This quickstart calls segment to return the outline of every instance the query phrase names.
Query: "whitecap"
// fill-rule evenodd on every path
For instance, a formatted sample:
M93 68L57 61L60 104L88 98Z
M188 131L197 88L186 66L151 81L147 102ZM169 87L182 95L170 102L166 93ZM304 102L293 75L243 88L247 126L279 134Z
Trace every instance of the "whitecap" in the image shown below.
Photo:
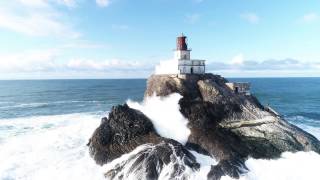
M142 103L134 102L128 99L127 103L131 108L139 110L144 113L148 117L149 117L157 131L161 136L168 138L173 139L183 144L186 143L191 132L189 128L187 127L188 121L181 113L180 110L179 100L183 97L179 94L175 93L165 97L161 97L155 96L147 97Z
M69 114L67 115L44 116L10 119L4 119L0 120L0 127L9 127L11 128L1 131L0 136L2 139L0 142L0 179L30 179L35 180L52 179L104 179L103 174L103 170L100 166L96 165L94 161L89 155L88 148L86 145L93 132L100 122L100 116L88 114Z

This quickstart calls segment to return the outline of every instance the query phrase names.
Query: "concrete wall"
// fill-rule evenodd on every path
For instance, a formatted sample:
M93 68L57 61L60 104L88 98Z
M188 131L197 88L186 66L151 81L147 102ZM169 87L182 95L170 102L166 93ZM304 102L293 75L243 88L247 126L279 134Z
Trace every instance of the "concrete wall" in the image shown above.
M178 67L180 74L204 74L205 72L205 61L203 60L179 60L179 64Z

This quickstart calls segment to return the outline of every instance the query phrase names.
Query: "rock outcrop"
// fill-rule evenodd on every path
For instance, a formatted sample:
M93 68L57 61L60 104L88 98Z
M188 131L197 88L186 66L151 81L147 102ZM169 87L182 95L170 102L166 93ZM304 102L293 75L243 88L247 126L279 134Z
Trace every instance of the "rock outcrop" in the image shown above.
M199 166L192 154L188 153L190 149L216 158L219 162L216 166L212 166L211 170L208 174L208 179L220 179L221 176L226 175L236 178L247 171L244 162L248 157L259 158L278 158L282 152L289 151L293 152L300 151L314 151L320 154L320 142L310 134L289 123L273 112L267 110L254 96L235 93L225 84L227 80L220 76L211 74L204 75L189 75L182 78L176 75L153 75L148 79L145 97L154 95L159 96L166 96L173 93L180 93L183 97L179 100L180 111L188 120L188 127L191 133L185 146L175 141L160 136L155 130L151 121L142 112L129 108L126 104L114 107L107 118L103 118L101 124L94 133L89 142L90 153L97 163L102 165L110 162L123 155L131 152L139 147L145 147L141 150L131 155L127 160L119 162L106 173L106 177L120 179L127 179L129 174L139 179L156 179L162 176L164 166L173 165L170 172L166 173L168 177L178 176L184 178L185 169L197 170Z
M104 165L120 157L133 151L139 147L143 148L137 152L132 154L123 161L120 161L111 168L106 171L105 177L113 179L128 179L129 177L135 179L157 179L161 173L168 178L178 176L183 177L187 168L193 171L197 170L200 166L196 161L195 157L182 145L176 141L159 136L155 130L150 120L143 114L139 111L130 108L125 104L123 104L112 108L108 118L103 118L100 125L95 131L90 139L88 144L91 155L97 164ZM170 165L172 168L163 172L163 168Z
M200 166L196 161L195 157L179 143L175 141L171 140L165 140L160 143L156 145L144 144L146 145L140 146L138 150L134 150L139 152L130 153L128 157L122 161L116 163L111 169L107 169L106 177L112 179L175 179L177 176L180 179L187 179L189 175L190 171L197 171Z
M90 149L90 154L98 164L102 165L107 163L121 156L122 155L130 152L139 146L146 143L158 144L164 139L157 134L151 122L144 114L139 111L130 108L126 105L120 105L112 108L108 118L103 118L99 127L95 131L93 135L88 144Z
M227 80L218 75L208 74L203 75L190 75L183 78L172 75L153 75L148 80L147 88L145 93L145 97L155 94L158 96L165 96L174 93L180 93L183 97L179 102L182 114L187 118L189 122L188 126L191 131L188 141L187 146L199 152L211 155L220 160L220 164L212 168L213 173L209 173L210 177L219 177L217 171L223 174L227 174L233 177L237 177L236 172L242 172L246 168L237 169L239 163L243 162L247 157L262 158L276 158L280 156L282 152L289 151L293 152L300 151L314 151L320 153L320 144L318 140L310 134L291 124L265 109L254 96L234 93L226 84Z

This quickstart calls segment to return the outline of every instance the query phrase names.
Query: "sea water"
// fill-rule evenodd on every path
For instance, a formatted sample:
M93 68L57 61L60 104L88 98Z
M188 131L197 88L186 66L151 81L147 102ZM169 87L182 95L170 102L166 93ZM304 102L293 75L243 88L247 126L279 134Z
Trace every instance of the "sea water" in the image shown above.
M147 80L140 79L138 80L47 80L25 81L0 81L0 179L8 180L15 179L102 179L106 168L96 165L89 155L87 146L88 140L100 122L101 117L106 116L113 105L125 103L129 99L136 102L142 102L144 92ZM283 115L285 119L320 138L320 78L251 78L249 79L229 79L233 81L241 81L250 82L252 86L252 92L264 105L268 104ZM287 153L277 160L260 160L250 159L245 163L251 171L241 179L318 179L317 168L320 164L320 155L310 152ZM190 178L195 179L205 176L212 164L216 164L216 160L197 154L202 166L200 173L190 174Z

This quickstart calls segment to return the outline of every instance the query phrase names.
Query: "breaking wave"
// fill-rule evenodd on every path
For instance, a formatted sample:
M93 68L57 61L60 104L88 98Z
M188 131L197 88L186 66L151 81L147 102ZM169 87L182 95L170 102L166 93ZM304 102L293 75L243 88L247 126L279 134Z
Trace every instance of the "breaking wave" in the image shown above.
M17 179L38 180L49 179L57 179L61 180L68 179L88 180L91 179L104 179L104 174L108 168L112 168L118 162L123 161L132 154L142 150L145 146L140 146L134 151L121 157L102 167L95 164L94 160L89 155L88 148L86 145L93 132L100 125L100 118L106 114L77 113L79 114L74 114L30 117L11 119L0 119L0 179L6 180ZM318 169L320 162L320 155L313 152L302 152L292 153L286 152L278 159L274 160L256 159L250 158L245 162L250 171L239 179L244 180L268 180L272 179L283 180L309 180L318 179ZM158 132L162 135L185 143L189 135L190 131L187 127L187 120L181 114L179 110L178 102L181 96L177 94L172 95L164 98L156 97L152 97L141 103L128 101L129 105L144 112L153 122ZM184 176L190 179L205 179L212 166L218 163L214 158L190 151L194 155L201 166L199 171L186 170ZM311 133L320 139L320 128L306 124L299 123L298 126ZM169 179L164 175L171 170L170 164L163 169L162 179ZM230 179L230 177L224 177L221 179Z
M12 119L0 119L0 179L9 180L15 179L40 180L46 179L50 180L63 179L103 179L103 172L101 167L95 164L89 155L88 149L86 145L95 128L99 125L101 115L85 114L70 114L66 115L43 116Z
M142 103L134 102L130 100L127 103L131 108L139 110L145 114L151 120L155 127L158 133L162 136L168 138L173 139L183 144L186 143L190 134L190 131L187 126L188 120L182 115L180 111L180 107L178 103L182 96L179 94L175 93L165 97L156 97L158 96L147 97Z
M286 152L282 154L281 158L275 160L253 159L251 158L245 162L246 165L249 169L248 173L241 177L240 180L300 180L315 180L319 179L318 172L320 161L320 155L314 152L300 152L294 153ZM223 177L222 180L227 180L232 178L227 177Z
M155 74L175 74L179 73L178 69L175 67L178 67L178 60L172 59L173 60L160 61L160 62L157 66L156 64L155 70Z

